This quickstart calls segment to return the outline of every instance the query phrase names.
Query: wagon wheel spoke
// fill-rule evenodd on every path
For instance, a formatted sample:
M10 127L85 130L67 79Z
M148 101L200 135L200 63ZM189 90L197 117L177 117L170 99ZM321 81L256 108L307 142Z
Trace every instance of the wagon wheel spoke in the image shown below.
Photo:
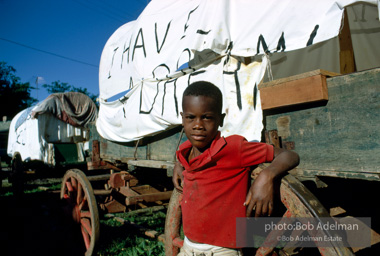
M70 204L74 206L75 205L77 205L78 189L78 184L77 180L73 177L72 177L66 181L65 184L67 189L67 193L65 197L67 199L68 199Z
M64 180L63 185L61 189L61 197L65 199L70 199L70 188L72 189L71 183L67 181Z
M77 183L78 185L76 178L75 177L71 177L70 179L71 183L72 186L75 191L78 190Z
M276 231L272 231L267 237L263 243L263 246L257 249L256 254L256 256L264 256L269 255L273 252L274 248L273 246L268 246L271 245L276 244L277 241L278 243L277 237L281 236L286 231L284 230L283 230ZM295 216L288 208L285 213L284 212L283 217L285 217L284 221L285 220Z
M72 193L74 190L74 189L70 181L66 181L65 185L66 185L68 192L68 193Z
M79 205L79 210L88 209L87 199L86 195L82 200ZM87 209L86 207L87 205Z
M76 203L79 205L83 200L83 191L81 183L79 183L78 186L77 194L77 198Z
M85 246L88 251L89 247L90 249L91 239L89 235L85 230L83 226L81 228L82 235L84 240Z
M85 218L82 218L81 220L81 224L82 226L89 235L91 238L92 234L92 227L89 219Z
M70 205L71 205L75 204L74 195L76 192L73 187L71 182L70 181L66 181L65 186L66 184L66 189L67 189L65 198L67 199Z
M81 217L84 218L91 218L91 212L89 211L81 211Z

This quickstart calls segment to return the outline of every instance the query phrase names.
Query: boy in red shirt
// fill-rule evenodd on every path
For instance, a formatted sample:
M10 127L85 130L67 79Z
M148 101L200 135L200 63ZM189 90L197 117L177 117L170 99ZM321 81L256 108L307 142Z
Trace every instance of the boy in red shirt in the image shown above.
M256 217L261 216L271 215L273 208L273 185L276 178L298 165L299 158L297 153L283 149L276 148L265 143L249 142L242 136L234 135L225 138L220 136L218 128L222 127L225 114L222 113L222 94L216 86L208 82L202 81L191 84L184 90L181 115L183 127L188 140L182 144L177 152L177 157L180 164L176 165L173 180L176 188L182 190L178 183L178 176L183 180L182 218L185 237L184 245L179 255L183 256L188 255L241 255L241 251L236 246L236 238L235 221L237 217L250 216L254 208ZM248 190L250 167L265 162L273 162L260 173Z

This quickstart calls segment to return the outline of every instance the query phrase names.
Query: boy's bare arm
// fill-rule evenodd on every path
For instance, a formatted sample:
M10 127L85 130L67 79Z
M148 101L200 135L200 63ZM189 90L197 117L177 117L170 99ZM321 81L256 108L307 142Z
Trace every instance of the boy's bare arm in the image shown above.
M247 205L247 209L246 216L249 217L251 216L253 209L255 209L255 217L262 216L271 215L273 210L274 184L275 179L281 176L298 165L299 163L299 157L296 152L278 148L274 148L274 159L270 165L261 172L252 184L247 195L246 200L244 204Z
M182 191L182 187L183 175L182 173L184 169L182 165L177 161L175 164L174 168L173 173L172 181L174 185L174 187L180 191Z

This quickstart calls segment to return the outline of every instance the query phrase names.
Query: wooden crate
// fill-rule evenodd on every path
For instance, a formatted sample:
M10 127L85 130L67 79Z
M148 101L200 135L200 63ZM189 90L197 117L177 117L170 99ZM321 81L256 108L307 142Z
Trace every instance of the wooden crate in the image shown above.
M298 75L261 84L259 86L262 108L264 110L277 109L275 108L287 107L301 104L310 103L328 100L328 93L326 81L326 77L335 76L339 74L319 69Z

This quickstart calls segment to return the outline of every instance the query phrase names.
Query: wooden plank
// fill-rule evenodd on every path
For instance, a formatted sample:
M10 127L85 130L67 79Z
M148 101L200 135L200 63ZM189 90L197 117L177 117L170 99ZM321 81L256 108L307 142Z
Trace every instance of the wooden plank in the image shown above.
M319 75L323 75L327 77L332 77L340 75L339 73L336 73L328 71L322 69L319 69L315 70L300 74L284 78L278 79L268 82L259 84L259 89L265 88L266 87L270 87L279 84L296 80L298 80L312 76Z
M141 167L150 168L165 169L172 173L172 172L174 168L174 161L168 161L150 160L129 160L128 163L129 167Z
M289 172L295 176L304 178L308 177L321 176L338 178L351 179L358 179L372 181L380 181L380 178L379 173L367 173L360 170L353 171L331 170L305 170L298 168L297 168Z
M356 67L355 63L353 47L351 38L351 34L348 20L347 11L345 8L344 12L344 16L343 27L339 35L340 55L340 71L342 74L346 74L351 73L356 71Z
M347 213L345 212L347 211L342 208L338 206L339 207L336 207L330 208L329 213L330 211L330 216L334 217L335 216L345 213Z
M326 76L322 74L317 74L315 75L303 77L299 79L287 81L284 81L280 83L276 82L270 86L266 85L260 89L260 93L262 108L264 110L274 109L282 107L287 107L295 105L323 101L328 101L328 92L326 82Z

